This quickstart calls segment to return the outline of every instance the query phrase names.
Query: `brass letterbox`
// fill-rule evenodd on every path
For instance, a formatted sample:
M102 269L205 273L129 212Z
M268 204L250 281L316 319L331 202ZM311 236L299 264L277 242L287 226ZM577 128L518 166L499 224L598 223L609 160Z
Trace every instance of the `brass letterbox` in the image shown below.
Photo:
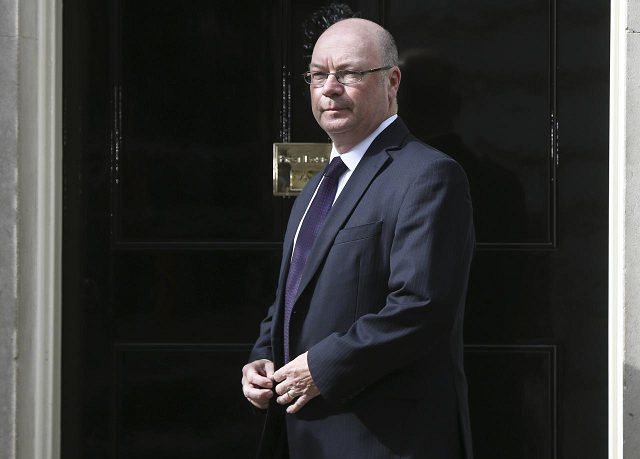
M295 196L299 194L302 189L311 178L315 174L324 169L331 153L331 143L273 143L273 192L274 196Z

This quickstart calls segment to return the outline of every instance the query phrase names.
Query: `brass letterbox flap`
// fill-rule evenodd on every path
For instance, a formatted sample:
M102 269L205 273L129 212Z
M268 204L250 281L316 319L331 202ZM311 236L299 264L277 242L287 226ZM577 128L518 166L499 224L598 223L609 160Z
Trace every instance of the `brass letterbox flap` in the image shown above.
M331 150L331 143L273 143L273 192L274 196L296 196L313 176L324 168L330 156Z

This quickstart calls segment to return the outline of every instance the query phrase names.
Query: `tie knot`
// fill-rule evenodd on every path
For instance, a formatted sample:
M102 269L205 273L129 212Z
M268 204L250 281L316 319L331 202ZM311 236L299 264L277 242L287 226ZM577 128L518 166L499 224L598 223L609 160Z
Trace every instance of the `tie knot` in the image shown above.
M331 162L327 168L324 174L325 177L329 177L336 180L345 172L348 168L339 156L336 156Z

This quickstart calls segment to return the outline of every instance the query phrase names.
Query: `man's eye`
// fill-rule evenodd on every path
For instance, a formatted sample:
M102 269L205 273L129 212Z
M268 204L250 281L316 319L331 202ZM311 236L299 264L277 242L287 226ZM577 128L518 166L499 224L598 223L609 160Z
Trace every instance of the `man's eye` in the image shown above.
M314 80L322 80L326 79L327 75L326 73L320 72L311 72L311 78Z
M360 80L360 73L356 71L355 71L344 70L339 72L340 74L339 76L341 81L345 82L346 83L356 82Z

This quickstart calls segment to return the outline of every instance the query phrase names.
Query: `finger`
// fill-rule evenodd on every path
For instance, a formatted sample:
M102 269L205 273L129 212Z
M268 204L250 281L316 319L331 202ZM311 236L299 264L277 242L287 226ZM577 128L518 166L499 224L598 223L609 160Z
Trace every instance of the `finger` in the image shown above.
M271 379L265 376L263 376L253 371L248 371L246 377L248 383L261 387L268 388L273 388L273 383Z
M296 399L296 396L289 391L288 391L276 399L277 404L285 405L289 404L294 400Z
M243 374L242 378L241 383L243 387L248 384L250 384L246 376L246 375Z
M272 380L274 376L274 363L271 361L266 361L265 364L266 377Z
M283 395L290 391L292 387L292 385L290 381L285 381L281 383L277 385L276 384L275 390L278 395Z
M273 397L273 391L266 389L255 388L250 386L245 386L243 389L243 393L245 397L255 401L263 402L268 400Z
M287 413L291 414L295 413L301 409L312 397L310 397L305 394L304 394L296 399L295 398L295 403L291 404L290 406L286 408Z
M273 379L277 382L280 382L286 379L288 373L290 368L290 363L286 365L277 370L273 375Z

